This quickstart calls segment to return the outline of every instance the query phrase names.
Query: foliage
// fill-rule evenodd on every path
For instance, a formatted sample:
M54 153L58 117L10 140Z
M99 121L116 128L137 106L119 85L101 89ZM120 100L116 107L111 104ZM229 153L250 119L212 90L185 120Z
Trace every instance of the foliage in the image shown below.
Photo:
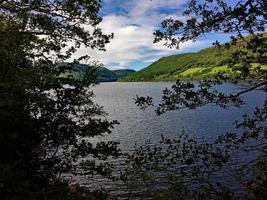
M36 57L37 56L51 58L53 55L60 59L64 59L69 58L74 51L82 45L92 48L103 50L105 45L112 37L112 35L104 35L97 26L102 20L98 14L100 7L100 1L96 0L67 0L61 1L31 0L14 1L2 0L0 7L1 12L7 20L17 25L21 37L30 37L35 40L31 44L30 48L34 48L34 53L31 49L27 52L28 56ZM68 46L69 47L65 54L60 51ZM92 28L89 32L87 28ZM11 30L5 30L6 33Z
M70 57L75 50L82 45L92 48L103 50L106 43L111 39L113 35L104 35L97 25L102 21L98 14L101 3L97 0L70 0L57 1L35 0L10 1L4 0L0 2L0 24L0 56L1 60L0 83L0 183L0 199L21 199L21 195L25 199L45 199L49 198L60 199L94 199L93 194L91 198L85 198L82 194L68 193L67 185L62 178L63 173L90 175L97 173L105 176L110 174L111 166L106 160L110 157L117 157L120 153L116 142L101 142L92 143L90 138L110 133L117 121L109 121L105 118L106 114L101 106L95 103L92 98L94 94L90 89L96 82L89 73L83 80L78 80L67 77L60 77L61 74L71 69L71 65L65 64L59 65L58 63ZM74 61L75 63L88 57L84 56ZM65 49L68 44L73 44L69 49Z
M266 199L266 154L267 128L266 123L267 115L267 102L265 98L264 106L256 108L252 116L244 115L242 122L236 122L236 131L225 133L220 136L214 141L200 141L190 137L184 132L180 133L173 139L165 138L163 135L160 143L152 144L149 142L144 146L136 147L134 152L128 156L127 163L128 167L123 174L122 180L126 181L129 191L135 191L136 188L143 188L143 194L147 198L157 199L158 195L168 199L248 199L252 200L261 199ZM201 82L197 85L191 83L178 81L171 89L165 89L160 103L156 108L156 113L160 115L170 111L182 109L195 109L209 104L213 104L225 108L232 106L246 106L242 98L243 95L256 89L259 89L266 93L266 82L263 80L253 84L245 83L239 83L242 90L229 94L220 92L214 89L214 81L207 81ZM145 109L149 106L155 106L152 97L136 97L136 103L141 109ZM231 184L221 181L221 176L227 177ZM176 196L167 196L173 192L177 192ZM175 186L179 187L176 189L172 188ZM148 180L143 177L150 177ZM215 81L218 85L219 80Z
M187 17L185 21L182 21L178 19L169 18L162 21L162 29L155 31L155 43L163 40L168 47L179 47L179 43L191 40L195 40L199 38L204 34L212 31L217 32L230 33L235 35L239 38L244 39L243 34L248 33L253 34L252 38L254 37L254 33L260 32L264 32L266 23L266 4L264 0L243 0L235 2L234 5L230 5L223 1L219 0L209 1L210 0L199 1L193 0L188 3L188 6L182 15ZM236 42L236 38L232 37ZM218 40L214 43L218 44Z
M254 126L260 122L266 121L266 110L260 110L257 108L252 118L244 117L243 121L236 125L237 128L242 130L242 134L237 133L228 133L219 137L216 141L212 142L200 141L190 137L183 132L179 134L173 139L169 139L162 136L162 140L158 143L154 144L147 142L144 146L136 147L133 153L127 159L127 167L121 178L126 184L132 199L137 194L143 198L162 199L246 199L254 200L266 198L266 147L266 126ZM241 155L245 156L245 161L239 162L235 161L239 158L235 155ZM251 152L253 147L254 150L253 157L247 156L247 151ZM257 153L263 149L262 155ZM226 180L232 183L222 182ZM225 177L222 181L221 176Z

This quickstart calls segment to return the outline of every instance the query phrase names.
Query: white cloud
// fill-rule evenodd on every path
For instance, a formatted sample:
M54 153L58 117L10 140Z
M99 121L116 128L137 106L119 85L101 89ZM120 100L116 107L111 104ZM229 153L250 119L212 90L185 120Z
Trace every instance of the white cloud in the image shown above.
M157 59L151 59L149 60L145 60L142 62L147 63L151 63L157 61Z
M177 53L177 50L169 49L161 44L153 44L153 32L156 30L162 19L170 16L170 13L165 13L160 9L179 8L186 0L133 0L131 1L126 1L121 5L123 9L127 11L127 14L121 15L117 13L110 13L102 18L103 20L100 26L103 30L104 33L115 33L114 38L110 43L106 45L106 52L95 51L83 47L77 51L73 58L86 54L90 55L92 59L101 61L106 67L113 68L129 68L130 62L139 61L147 62L152 60L156 60L162 56L164 56ZM189 42L182 44L180 52L187 50L194 46L194 47L203 45L205 43L203 42ZM119 2L115 0L105 0L106 5L112 6L112 5ZM172 16L176 16L173 13Z

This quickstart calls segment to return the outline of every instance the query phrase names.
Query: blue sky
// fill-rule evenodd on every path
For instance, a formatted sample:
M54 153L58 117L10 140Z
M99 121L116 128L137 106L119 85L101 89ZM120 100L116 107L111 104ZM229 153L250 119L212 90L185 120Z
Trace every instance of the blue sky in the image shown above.
M214 41L218 40L222 42L225 42L229 40L229 36L222 34L207 34L206 36L195 42L190 41L182 44L179 50L166 48L162 43L153 44L153 33L160 25L161 20L171 17L183 20L185 18L181 14L188 2L187 0L118 0L102 0L102 8L100 13L103 18L103 20L100 26L104 33L114 33L114 39L106 47L106 52L93 51L93 50L82 48L78 50L76 56L84 54L89 54L93 60L97 60L105 65L104 66L110 69L121 69L126 68L138 70L143 68L149 65L153 62L164 56L188 52L194 52L207 47L211 46Z

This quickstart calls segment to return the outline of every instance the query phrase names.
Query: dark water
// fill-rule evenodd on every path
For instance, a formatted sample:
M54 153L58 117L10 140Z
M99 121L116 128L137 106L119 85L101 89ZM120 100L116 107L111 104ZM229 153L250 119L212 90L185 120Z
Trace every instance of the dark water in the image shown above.
M160 116L155 115L155 108L150 108L144 111L140 110L134 103L133 99L137 95L152 96L155 100L159 102L163 89L172 85L174 83L164 83L160 82L158 83L102 83L94 88L94 92L96 96L95 100L98 104L102 105L109 114L108 118L119 121L120 125L116 126L112 134L99 138L94 138L94 140L111 140L120 142L120 146L123 151L129 151L133 148L134 144L143 145L147 140L151 140L151 143L158 141L161 137L162 134L170 138L174 137L183 130L189 135L200 140L205 140L212 141L220 135L228 131L234 130L234 124L235 120L241 120L244 113L251 114L256 106L262 105L266 97L266 94L260 91L255 91L243 96L246 103L244 107L238 108L232 107L225 109L210 105L199 108L195 110L191 110L185 109L178 111L169 112ZM94 186L102 186L114 191L121 190L120 186L116 185L111 182L105 181L97 177L92 178L89 183ZM218 89L225 92L238 91L237 86L226 84L219 87ZM87 184L88 179L80 177L79 182Z
M214 139L221 134L234 129L234 124L235 120L241 120L244 113L251 114L255 107L261 105L266 97L264 93L260 91L255 91L243 96L247 104L241 108L234 108L232 107L225 109L212 105L202 107L195 110L189 110L185 109L178 111L169 112L160 116L156 115L153 107L143 111L136 106L133 99L137 95L152 96L155 101L159 101L162 94L162 90L167 87L169 87L174 83L164 83L160 82L158 83L102 83L94 89L97 103L103 106L105 110L109 113L109 118L118 120L121 123L115 129L111 135L104 137L108 140L116 140L121 142L121 148L128 151L133 145L135 143L140 144L149 139L153 141L159 139L162 134L169 137L173 137L183 129L191 136L201 139L210 140ZM219 87L219 90L226 92L239 90L234 85L226 84Z

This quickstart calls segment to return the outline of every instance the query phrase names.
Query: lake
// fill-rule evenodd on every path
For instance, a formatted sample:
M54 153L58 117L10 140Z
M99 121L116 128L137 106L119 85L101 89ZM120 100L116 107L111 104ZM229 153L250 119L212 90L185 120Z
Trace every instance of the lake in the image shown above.
M155 112L155 108L152 107L144 111L137 107L134 102L136 95L143 96L152 96L156 102L159 102L162 95L162 90L167 87L169 88L175 83L169 82L141 83L123 83L115 82L113 83L102 83L96 86L94 90L96 97L95 99L98 104L102 105L109 114L108 118L120 121L120 125L116 126L112 134L105 137L106 140L115 140L120 142L122 150L130 150L135 143L140 144L144 143L147 139L154 140L159 140L162 134L169 137L172 137L183 130L191 136L201 139L210 140L214 139L219 135L228 131L234 130L234 124L235 120L241 120L244 113L251 114L256 106L262 105L266 97L264 92L256 91L244 95L246 106L239 108L232 107L225 109L212 105L205 106L194 110L183 109L183 110L169 112L158 117ZM226 92L233 91L237 91L237 87L230 84L226 84L219 87L219 90Z
M96 96L95 101L104 107L105 111L109 114L108 119L117 120L121 123L115 127L112 134L101 137L94 138L94 140L111 140L120 142L120 147L124 152L131 151L135 144L142 145L148 140L152 143L160 140L162 134L169 138L173 138L183 130L189 135L200 140L206 140L211 141L215 139L220 135L228 131L235 130L234 127L235 120L241 120L244 113L251 114L256 106L262 105L267 95L260 91L256 91L243 95L246 105L240 108L232 107L225 109L210 105L193 110L184 109L182 110L169 112L160 116L156 116L155 109L152 107L144 111L139 109L134 102L136 95L152 96L156 102L159 102L164 88L169 87L175 83L169 82L141 83L123 83L115 82L113 83L102 83L98 85L93 89ZM91 187L102 186L113 191L113 192L121 189L119 185L114 185L113 183L95 176L90 182ZM224 84L217 89L225 92L236 91L238 90L236 86L229 84ZM79 176L79 182L83 184L87 185L88 179Z

